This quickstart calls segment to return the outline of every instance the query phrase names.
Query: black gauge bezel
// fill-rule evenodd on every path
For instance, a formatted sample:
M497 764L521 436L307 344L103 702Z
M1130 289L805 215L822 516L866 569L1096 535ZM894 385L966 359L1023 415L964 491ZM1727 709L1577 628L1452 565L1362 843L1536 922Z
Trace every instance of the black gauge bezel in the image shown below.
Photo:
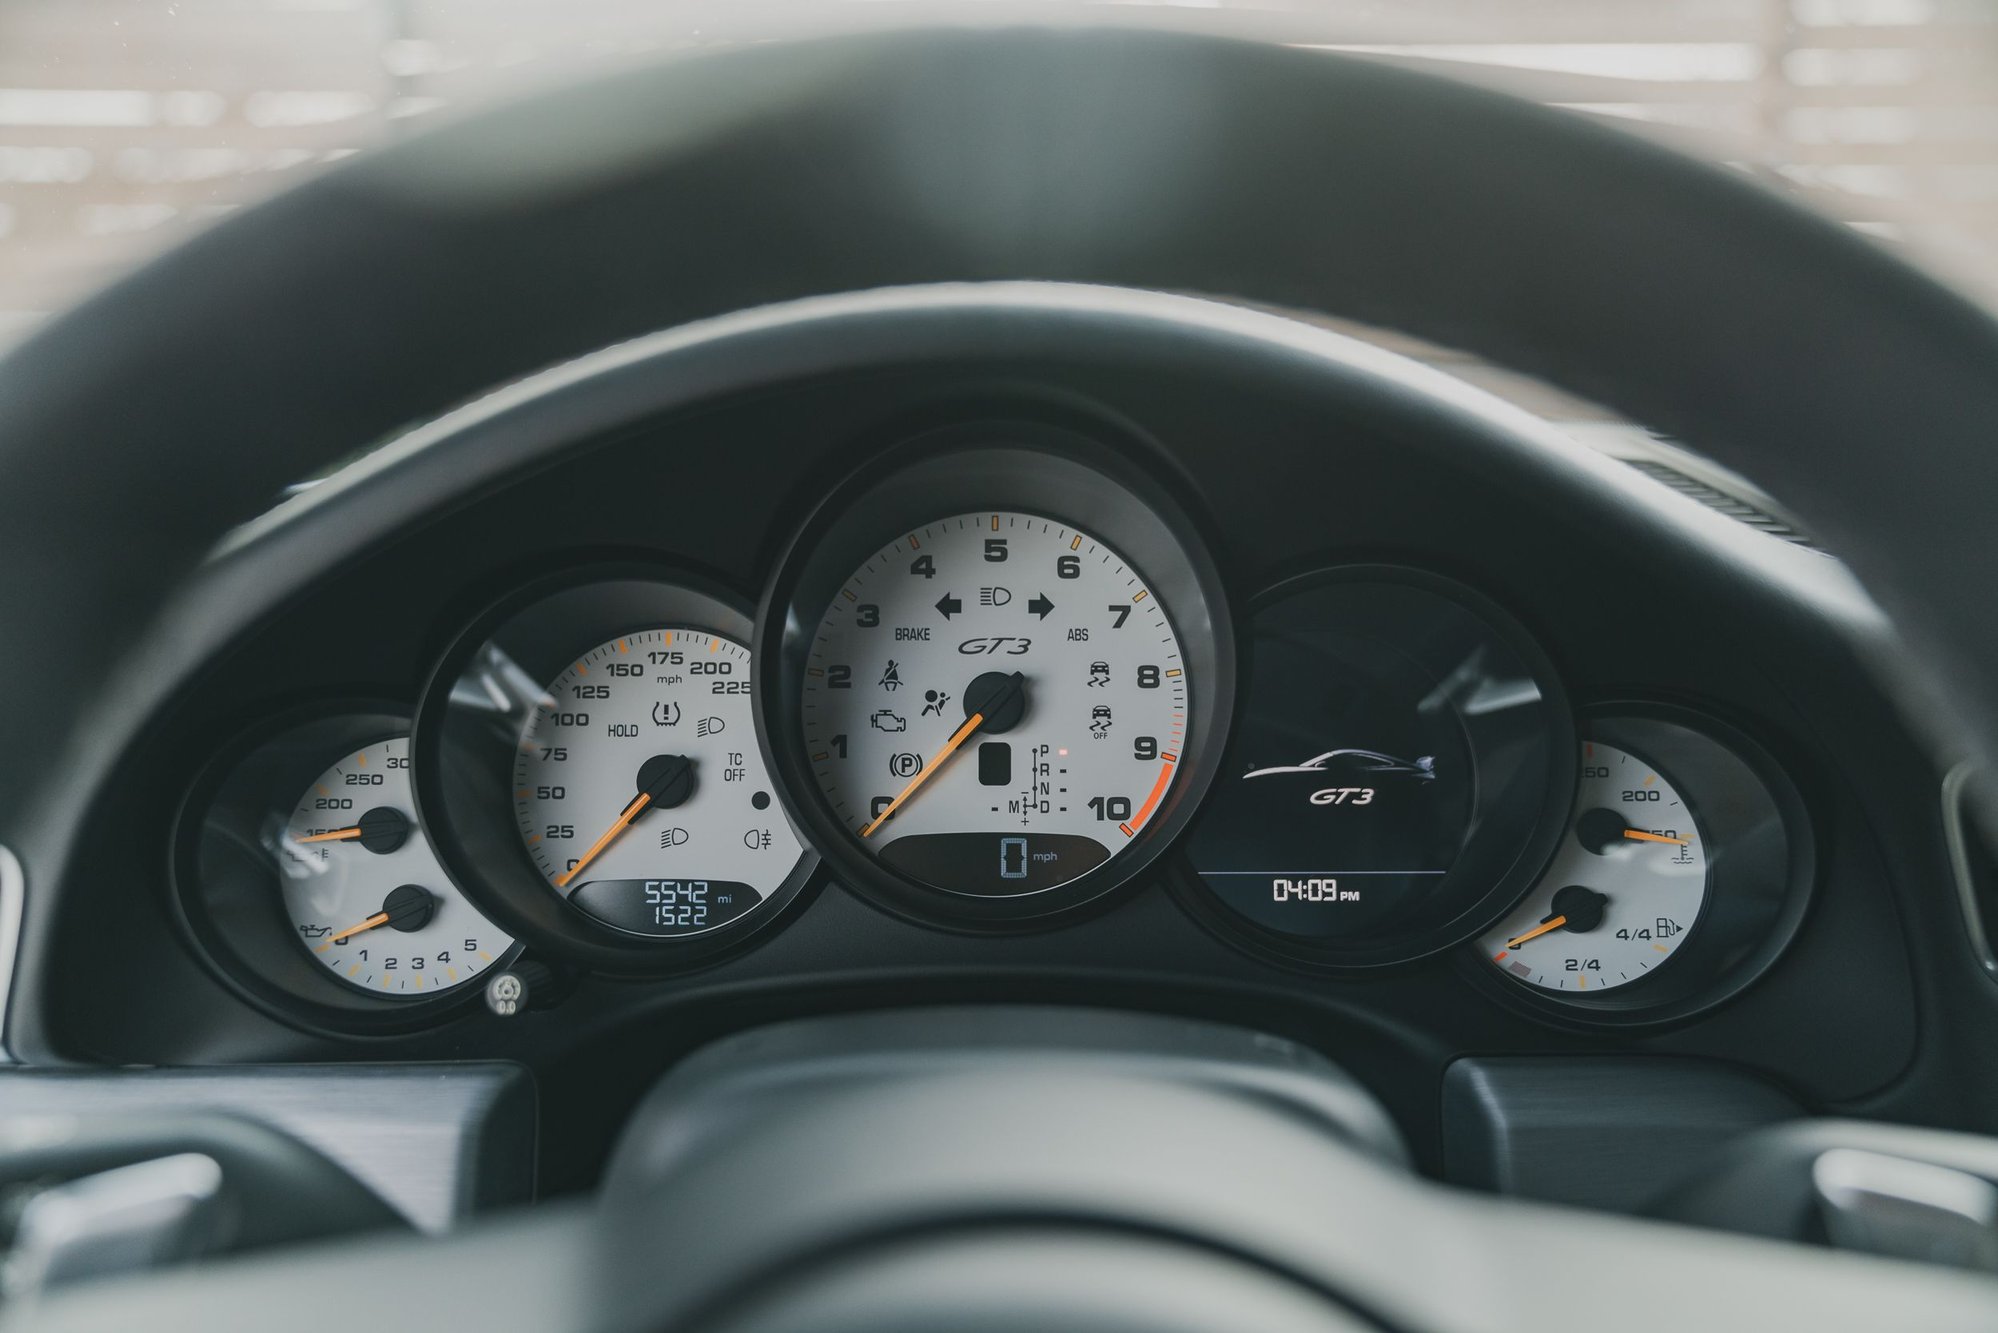
M475 978L441 994L414 998L373 993L342 982L313 960L292 931L273 872L270 884L240 886L240 904L221 898L235 887L203 872L208 839L227 836L221 819L239 824L253 814L246 802L222 803L235 779L250 785L249 766L263 761L284 773L252 784L259 790L303 791L341 752L411 733L412 711L406 703L367 695L318 700L273 713L235 734L201 769L175 813L169 863L169 896L174 924L201 964L234 993L284 1023L315 1035L342 1037L398 1036L433 1027L478 1007L484 986ZM513 946L486 968L490 975L518 958L523 947L516 936ZM301 748L296 759L278 753L287 745ZM248 862L227 871L232 876L250 872ZM268 913L255 906L260 897L272 905Z
M1796 939L1816 891L1819 861L1817 837L1805 799L1772 749L1738 726L1692 705L1641 698L1606 698L1583 708L1580 739L1595 739L1640 753L1667 773L1687 804L1697 810L1708 848L1709 880L1700 916L1669 960L1639 980L1592 994L1552 991L1511 978L1492 964L1476 940L1456 956L1457 967L1481 989L1513 1009L1555 1026L1572 1029L1647 1029L1686 1023L1736 998L1767 974ZM1768 801L1767 812L1781 822L1786 862L1780 873L1750 857L1739 842L1743 822L1703 786L1713 775L1689 771L1687 762L1650 742L1617 735L1618 724L1664 724L1691 732L1715 750L1738 761ZM1748 919L1730 926L1717 908L1724 896L1731 900L1725 911L1745 911ZM1768 887L1751 887L1759 874Z
M663 562L629 559L578 564L524 583L490 604L456 636L432 668L417 706L412 744L418 809L449 872L476 906L518 939L557 958L613 975L644 977L688 971L736 953L794 910L817 875L819 857L807 837L797 862L764 902L735 920L689 937L646 937L618 929L585 912L552 889L522 847L509 782L481 791L446 758L490 743L449 707L451 692L480 652L499 635L529 635L510 655L538 685L552 679L587 650L621 634L661 628L697 629L750 645L752 620L749 601L718 582ZM779 810L796 828L800 823L787 804Z
M1490 887L1448 921L1432 925L1424 932L1360 944L1329 945L1267 928L1224 902L1201 877L1185 844L1175 856L1168 884L1181 906L1219 938L1257 958L1298 969L1332 975L1359 976L1395 969L1444 953L1483 932L1505 915L1534 884L1558 843L1573 804L1578 769L1573 708L1561 674L1540 640L1493 598L1458 579L1418 566L1380 560L1320 566L1276 580L1253 598L1241 620L1242 692L1246 696L1253 673L1254 628L1257 615L1291 598L1331 585L1377 583L1414 589L1450 600L1477 619L1532 672L1544 703L1548 729L1548 772L1526 835L1489 875Z
M1068 424L1025 415L987 414L917 432L875 452L814 508L779 558L759 609L753 653L758 727L772 774L805 832L839 876L861 896L895 915L930 926L981 934L1045 928L1102 902L1151 867L1184 829L1212 780L1231 724L1236 692L1235 641L1229 601L1204 525L1159 474L1173 475L1165 454L1108 423ZM867 853L830 810L804 752L801 708L806 654L824 614L852 573L899 535L951 515L980 511L1022 513L1066 524L1113 549L1147 580L1167 614L1187 666L1189 725L1178 776L1145 829L1106 862L1066 883L1036 893L1005 898L955 893L903 876Z

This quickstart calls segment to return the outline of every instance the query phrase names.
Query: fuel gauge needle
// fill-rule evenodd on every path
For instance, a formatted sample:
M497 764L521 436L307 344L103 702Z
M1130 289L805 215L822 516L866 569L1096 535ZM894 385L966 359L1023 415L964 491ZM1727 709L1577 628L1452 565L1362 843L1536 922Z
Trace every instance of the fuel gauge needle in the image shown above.
M1568 922L1567 915L1556 915L1543 922L1535 928L1507 942L1509 948L1515 948L1540 936L1565 926Z

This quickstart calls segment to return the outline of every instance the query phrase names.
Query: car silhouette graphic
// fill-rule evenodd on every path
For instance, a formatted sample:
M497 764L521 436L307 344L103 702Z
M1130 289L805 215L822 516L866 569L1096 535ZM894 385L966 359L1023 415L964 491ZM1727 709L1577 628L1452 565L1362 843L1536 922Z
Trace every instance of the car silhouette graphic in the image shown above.
M1435 780L1434 757L1426 755L1410 761L1372 750L1349 748L1328 751L1297 765L1275 766L1251 770L1244 775L1244 779L1295 773L1317 774L1333 770L1337 767L1350 767L1359 772L1405 776L1426 782Z

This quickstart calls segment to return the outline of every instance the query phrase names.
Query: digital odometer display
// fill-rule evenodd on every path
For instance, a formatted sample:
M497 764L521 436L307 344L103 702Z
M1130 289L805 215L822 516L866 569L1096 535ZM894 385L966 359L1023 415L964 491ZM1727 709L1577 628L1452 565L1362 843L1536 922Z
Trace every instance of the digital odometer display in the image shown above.
M1016 512L974 512L925 523L900 535L856 569L832 600L806 654L800 709L806 761L834 817L882 864L922 884L958 894L994 897L1035 894L1064 884L1110 861L1148 827L1174 783L1190 721L1187 667L1166 606L1142 574L1101 540L1052 519Z
M1248 685L1229 755L1188 843L1193 869L1216 901L1261 931L1300 942L1330 961L1363 964L1420 956L1469 935L1509 903L1537 867L1550 821L1563 813L1574 767L1557 748L1572 731L1546 665L1520 633L1467 591L1410 572L1372 569L1297 583L1266 600L1254 617Z

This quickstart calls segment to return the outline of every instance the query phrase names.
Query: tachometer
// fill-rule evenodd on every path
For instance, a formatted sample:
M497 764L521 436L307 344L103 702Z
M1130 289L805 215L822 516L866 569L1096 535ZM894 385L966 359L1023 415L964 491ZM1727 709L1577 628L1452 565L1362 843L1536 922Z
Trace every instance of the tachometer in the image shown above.
M1096 537L1049 518L1013 512L978 512L937 519L900 536L853 573L826 611L808 655L802 694L803 738L817 782L836 818L883 863L919 882L956 893L1001 896L1036 893L1071 881L1107 862L1146 828L1173 784L1187 733L1189 700L1186 662L1163 600L1122 556Z
M945 432L880 461L828 498L781 564L759 625L760 704L778 778L858 889L912 914L970 924L1038 919L1097 897L1146 864L1183 822L1214 768L1214 738L1226 729L1234 660L1217 579L1188 536L1194 524L1131 460L1066 430L1010 424Z

